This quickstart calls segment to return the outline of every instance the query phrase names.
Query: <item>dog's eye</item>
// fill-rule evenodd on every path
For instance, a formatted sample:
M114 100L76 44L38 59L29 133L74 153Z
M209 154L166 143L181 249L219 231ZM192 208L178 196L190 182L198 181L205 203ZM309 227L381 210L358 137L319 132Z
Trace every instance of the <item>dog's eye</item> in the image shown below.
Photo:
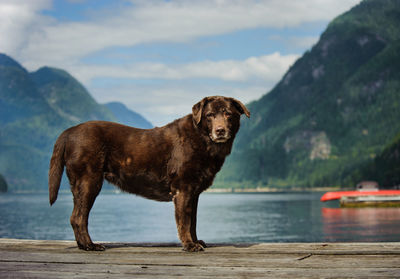
M231 117L232 113L228 111L224 111L225 116L229 117L230 115Z
M206 116L208 118L210 118L214 117L214 114L210 112L211 113L207 113Z

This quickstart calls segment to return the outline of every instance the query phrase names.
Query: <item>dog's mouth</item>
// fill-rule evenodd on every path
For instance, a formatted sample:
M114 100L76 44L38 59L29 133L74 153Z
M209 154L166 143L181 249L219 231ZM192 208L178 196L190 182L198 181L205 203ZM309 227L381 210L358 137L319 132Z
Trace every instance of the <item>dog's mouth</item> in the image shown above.
M227 142L230 138L230 135L227 134L223 135L219 135L219 136L212 133L209 134L209 135L212 141L216 143L223 143Z

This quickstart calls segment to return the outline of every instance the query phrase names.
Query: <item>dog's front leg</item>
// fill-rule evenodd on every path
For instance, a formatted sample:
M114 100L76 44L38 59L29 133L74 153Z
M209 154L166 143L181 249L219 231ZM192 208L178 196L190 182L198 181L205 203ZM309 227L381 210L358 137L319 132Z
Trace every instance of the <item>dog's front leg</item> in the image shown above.
M199 194L195 194L192 200L192 206L191 223L190 232L191 230L191 235L193 242L198 243L204 248L206 248L207 247L204 241L202 240L198 240L197 235L196 229L197 223L197 210L198 206Z
M191 228L191 223L193 219L191 214L196 214L193 201L194 197L192 193L188 193L184 191L177 191L173 199L175 207L175 215L178 233L178 234L183 246L183 250L191 252L203 251L204 247L199 243L192 239Z

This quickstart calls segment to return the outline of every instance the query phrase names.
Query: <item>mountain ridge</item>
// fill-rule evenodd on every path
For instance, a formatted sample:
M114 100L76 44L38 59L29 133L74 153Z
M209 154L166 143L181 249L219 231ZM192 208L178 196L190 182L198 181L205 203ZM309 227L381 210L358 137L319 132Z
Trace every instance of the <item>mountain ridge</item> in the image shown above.
M30 73L15 60L4 54L0 53L0 173L7 179L9 191L23 191L27 190L44 191L47 187L47 171L53 145L57 137L63 130L76 124L90 120L97 120L118 121L123 124L126 119L119 119L104 105L98 104L82 84L65 70L48 67L43 67L34 72ZM134 124L132 118L130 124ZM124 111L129 111L126 107Z
M399 30L391 28L400 24L400 2L386 0L382 1L368 0L362 2L347 12L333 20L322 34L319 41L296 62L270 92L248 106L252 114L252 119L244 122L239 132L234 150L217 178L217 183L221 185L229 185L238 181L246 187L266 186L299 186L303 187L332 186L350 186L355 183L351 173L379 154L400 129L398 103L400 92L399 75L400 59Z
M64 70L47 67L43 67L29 75L35 83L40 93L55 111L64 117L76 122L82 122L88 120L97 120L101 119L105 120L116 121L116 117L102 106L98 104L82 84Z

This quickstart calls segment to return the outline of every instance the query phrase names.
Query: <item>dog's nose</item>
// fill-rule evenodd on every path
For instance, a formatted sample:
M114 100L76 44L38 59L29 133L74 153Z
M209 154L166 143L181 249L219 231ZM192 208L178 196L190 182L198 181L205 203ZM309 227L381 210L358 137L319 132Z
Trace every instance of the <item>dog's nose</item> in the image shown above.
M222 127L218 127L217 126L216 131L217 136L224 136L225 134L225 129Z

